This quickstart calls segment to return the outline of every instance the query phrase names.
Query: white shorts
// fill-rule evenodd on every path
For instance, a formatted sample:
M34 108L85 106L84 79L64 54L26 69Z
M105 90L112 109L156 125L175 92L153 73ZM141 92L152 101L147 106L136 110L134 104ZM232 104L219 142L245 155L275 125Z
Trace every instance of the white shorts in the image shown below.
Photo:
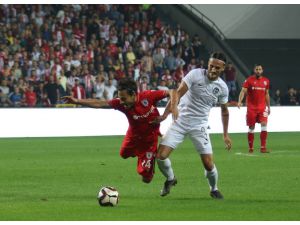
M194 146L199 154L212 154L212 148L210 140L209 135L207 132L207 124L193 126L195 125L188 125L179 123L176 121L172 123L172 124L169 128L164 136L163 136L160 144L170 147L174 149L181 143L182 143L185 137L185 136L189 136L194 145Z

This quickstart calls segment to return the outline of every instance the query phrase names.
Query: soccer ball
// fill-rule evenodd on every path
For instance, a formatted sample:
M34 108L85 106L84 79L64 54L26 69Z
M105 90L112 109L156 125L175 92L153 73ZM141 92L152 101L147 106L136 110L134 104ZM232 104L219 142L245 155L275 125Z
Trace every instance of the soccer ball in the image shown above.
M118 204L119 198L119 194L117 190L113 187L107 186L103 187L99 190L99 192L97 198L100 205L101 206L116 206Z

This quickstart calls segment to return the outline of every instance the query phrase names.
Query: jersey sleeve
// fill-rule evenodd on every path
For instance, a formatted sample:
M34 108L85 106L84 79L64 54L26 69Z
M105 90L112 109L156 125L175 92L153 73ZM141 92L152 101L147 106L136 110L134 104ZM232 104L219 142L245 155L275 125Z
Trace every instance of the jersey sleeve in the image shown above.
M229 92L227 86L225 86L222 88L222 92L218 98L218 102L221 104L226 104L228 102L228 98Z
M243 84L243 88L248 88L249 86L249 81L250 80L246 79Z
M197 77L197 70L195 69L193 70L191 70L182 80L185 82L189 89L190 89L190 88L195 81Z
M270 82L268 78L267 80L267 84L266 89L269 90L270 88Z
M120 100L121 99L117 98L115 99L109 100L108 103L111 107L117 110L120 110L120 105L121 107Z
M149 92L147 93L153 101L154 102L156 103L157 102L167 97L168 95L168 91L164 90L151 90L146 92Z

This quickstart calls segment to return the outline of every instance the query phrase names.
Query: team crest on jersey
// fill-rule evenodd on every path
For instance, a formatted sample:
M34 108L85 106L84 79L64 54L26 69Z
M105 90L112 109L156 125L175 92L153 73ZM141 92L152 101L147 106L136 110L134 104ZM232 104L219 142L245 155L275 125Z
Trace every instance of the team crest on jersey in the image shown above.
M267 82L265 81L263 82L266 87L267 83Z
M220 90L218 89L220 88L216 87L213 89L213 94L216 95L218 94Z
M151 159L153 155L153 153L151 152L146 152L146 155L147 159Z
M149 104L148 100L147 99L143 99L141 102L143 106L147 107Z

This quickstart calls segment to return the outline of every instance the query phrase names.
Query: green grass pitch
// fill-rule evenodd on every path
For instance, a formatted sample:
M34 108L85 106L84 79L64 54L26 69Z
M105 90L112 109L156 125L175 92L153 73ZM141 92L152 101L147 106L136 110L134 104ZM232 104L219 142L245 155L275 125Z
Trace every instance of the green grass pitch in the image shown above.
M187 140L171 155L174 171L178 179L178 185L172 189L170 196L160 197L159 195L164 179L156 166L156 174L151 184L143 184L136 172L136 159L132 158L125 160L119 156L119 148L123 137L90 137L68 138L30 138L0 139L0 220L24 221L39 220L100 220L135 220L174 220L178 221L211 220L216 221L239 220L248 221L263 220L300 220L300 156L299 133L269 133L268 144L272 150L272 154L262 154L258 152L259 142L259 134L255 133L255 152L251 157L247 153L247 147L246 134L232 134L233 148L230 153L225 150L221 135L211 135L214 151L215 160L219 173L219 188L225 197L224 201L210 199L208 186L200 160L191 142ZM120 201L118 207L99 207L96 196L100 186L110 185L116 187L120 194Z

